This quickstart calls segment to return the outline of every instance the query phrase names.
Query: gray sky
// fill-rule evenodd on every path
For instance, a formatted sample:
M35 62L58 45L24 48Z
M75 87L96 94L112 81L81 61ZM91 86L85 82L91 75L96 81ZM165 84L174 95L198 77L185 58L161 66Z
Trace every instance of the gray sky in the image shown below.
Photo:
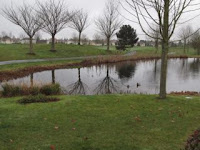
M66 3L69 4L69 5L71 9L76 8L76 9L81 8L89 12L90 17L91 21L90 22L91 25L87 28L83 34L87 35L87 37L92 38L95 32L96 34L97 30L95 27L94 22L93 20L100 15L103 11L105 4L106 0L66 0ZM7 32L9 35L10 31L13 35L18 36L22 33L24 33L22 29L19 27L13 24L0 15L0 33L3 31ZM8 5L14 4L12 5L19 5L23 4L23 2L33 5L34 5L35 1L36 0L0 0L0 9ZM75 34L76 32L76 31L72 29L68 28L60 32L56 37L59 38L70 38L74 32ZM124 24L129 24L136 29L138 34L141 39L145 39L146 36L143 36L139 34L143 34L139 26L139 25L136 24L128 21L124 19ZM195 28L200 27L199 24L200 20L200 16L194 20L189 23L188 23L184 25L190 24ZM196 15L199 13L200 15L200 11L198 12L192 12L188 14L183 16L182 19L183 20ZM131 15L127 14L122 8L121 10L122 14L128 18L130 19L134 19ZM42 32L43 38L49 38L51 37L47 34ZM180 30L181 26L177 29L177 31ZM38 0L41 1L46 1L44 0ZM200 0L196 0L197 2Z

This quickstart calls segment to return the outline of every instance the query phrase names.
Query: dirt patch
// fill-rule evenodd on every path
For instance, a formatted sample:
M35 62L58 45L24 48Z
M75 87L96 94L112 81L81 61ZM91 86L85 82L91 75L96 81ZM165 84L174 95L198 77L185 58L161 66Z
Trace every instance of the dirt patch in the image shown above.
M181 92L171 92L170 95L181 96L200 96L200 93L191 91L183 91Z

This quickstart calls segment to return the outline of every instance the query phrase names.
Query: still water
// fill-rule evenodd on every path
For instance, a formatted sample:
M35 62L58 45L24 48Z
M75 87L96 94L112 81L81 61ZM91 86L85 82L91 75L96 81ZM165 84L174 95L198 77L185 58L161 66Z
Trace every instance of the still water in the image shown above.
M61 69L49 71L40 72L32 74L23 78L8 81L9 83L18 84L24 84L32 85L36 84L57 83L61 85L62 89L65 94L73 94L92 95L101 94L120 93L157 94L159 93L160 75L160 68L161 60L154 60L152 61L130 61L113 64L96 66L89 67L85 67L78 69ZM200 59L191 58L189 59L170 59L168 62L167 89L168 94L169 93L174 91L178 92L185 91L193 91L200 92Z

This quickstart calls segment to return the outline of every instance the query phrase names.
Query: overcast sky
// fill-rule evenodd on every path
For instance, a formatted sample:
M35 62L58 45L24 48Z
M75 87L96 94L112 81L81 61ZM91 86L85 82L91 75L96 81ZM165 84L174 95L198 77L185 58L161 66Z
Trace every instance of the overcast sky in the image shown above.
M69 4L69 5L71 9L76 8L76 9L81 8L89 12L90 19L91 25L85 30L83 34L87 35L87 37L92 38L93 36L97 31L97 29L95 27L94 22L93 20L101 14L102 14L105 4L105 2L108 0L66 0L67 4ZM24 33L23 30L19 27L13 24L0 15L0 33L4 31L8 33L9 35L10 31L13 35L18 36L23 33ZM0 9L8 5L14 4L12 5L19 5L23 4L23 2L33 5L34 5L35 1L36 0L0 0ZM74 32L75 34L76 32L76 31L72 29L68 28L60 32L57 36L57 38L70 38ZM124 24L129 24L136 29L138 34L139 34L140 39L145 39L146 36L142 35L143 34L139 26L136 24L126 20L127 19L122 19L124 20ZM197 18L189 23L190 24L194 27L192 28L196 28L200 27L199 23L200 21L200 17L197 17ZM200 11L198 12L192 12L182 17L182 20L196 15L199 13L200 15ZM130 15L128 15L122 8L121 10L122 14L128 18L131 19L135 19ZM42 32L43 38L49 38L51 37L47 34L43 33ZM38 0L42 2L46 0ZM195 0L198 2L199 2L199 0ZM182 26L178 27L181 28L181 27Z

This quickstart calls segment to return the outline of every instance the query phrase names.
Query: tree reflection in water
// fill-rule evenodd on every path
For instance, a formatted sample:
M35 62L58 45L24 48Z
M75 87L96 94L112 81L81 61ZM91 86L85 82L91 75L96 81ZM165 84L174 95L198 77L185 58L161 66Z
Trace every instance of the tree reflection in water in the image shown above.
M31 73L30 78L31 87L33 87L34 83L33 79L34 77L33 78L33 73Z
M52 70L52 84L55 84L55 70Z
M86 95L88 87L85 83L83 83L81 79L81 75L80 68L78 70L78 81L68 86L69 90L68 94L73 95Z
M118 89L119 87L117 85L117 81L111 77L109 75L109 70L107 66L107 71L106 76L103 80L102 79L95 90L94 89L95 94L99 95L100 94L107 94L118 93Z
M199 73L200 71L200 59L199 58L195 58L194 60L190 65L190 71L193 73Z
M136 64L130 63L128 62L126 65L122 64L124 65L119 65L117 68L118 75L120 79L124 79L128 81L130 79L134 76L136 68Z

